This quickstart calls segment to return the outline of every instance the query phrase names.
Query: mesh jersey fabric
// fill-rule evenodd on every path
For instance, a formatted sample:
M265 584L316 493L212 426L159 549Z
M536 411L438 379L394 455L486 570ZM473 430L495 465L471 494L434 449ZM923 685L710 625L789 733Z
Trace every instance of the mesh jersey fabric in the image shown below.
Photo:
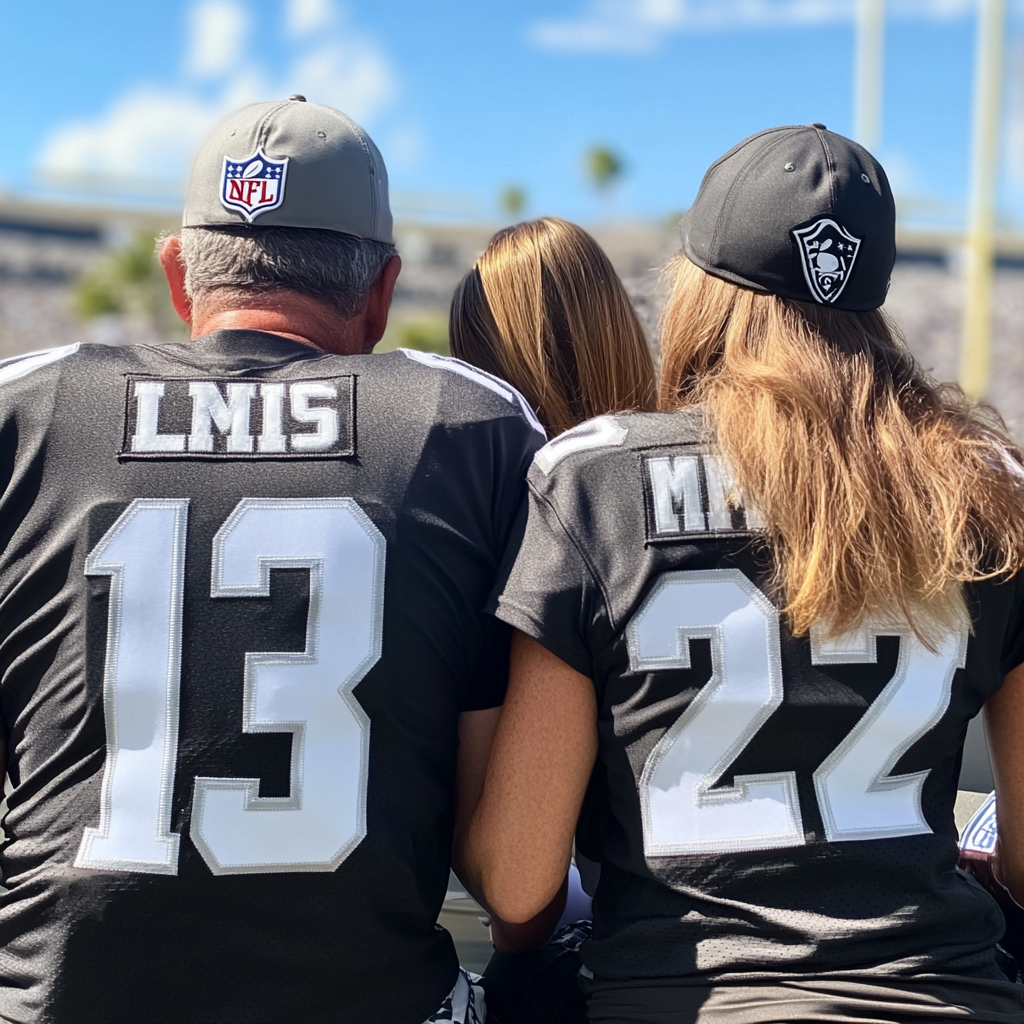
M450 992L459 967L451 937L435 924L448 881L458 715L502 703L507 669L507 638L483 609L522 498L525 469L542 439L512 391L451 360L417 360L402 353L337 357L280 336L222 330L185 345L114 348L91 345L0 366L0 697L12 783L2 861L6 893L0 903L0 1018L13 1022L367 1022L420 1024ZM143 606L162 598L164 577L130 583L131 559L153 560L161 542L164 505L181 514L181 621L167 635L180 638L180 684L166 711L178 750L152 784L167 793L167 831L178 846L176 870L105 870L81 859L87 830L133 829L137 809L116 786L139 787L154 769L131 767L153 738L139 734L131 701L144 698L139 681L115 675L144 640L112 618L112 586L123 586L118 621L161 625ZM208 817L271 831L216 874L196 844L197 777L207 780ZM312 821L301 842L323 847L317 828L337 829L333 793L357 822L336 868L303 855L275 866L259 851L292 842L293 820ZM267 576L265 594L213 587L231 568L240 510L283 512L241 552ZM359 683L343 696L347 669L314 668L323 652L344 652L350 622L363 623L381 588L376 660L368 653ZM314 534L323 508L355 536L377 536L375 590L365 592L356 565L329 563L335 539ZM307 677L294 672L320 672L324 717L359 729L352 758L364 757L356 779L330 768L346 749L314 714L290 719ZM125 553L107 544L132 507L152 517L152 536L138 526ZM290 457L260 458L260 449L284 452L280 425L287 387L295 422ZM109 743L128 767L105 797ZM313 426L343 455L309 458ZM144 398L162 391L165 405L143 423ZM168 654L155 641L141 653L159 664ZM327 411L323 395L341 390L347 397ZM215 813L214 798L238 802ZM229 827L216 848L239 837Z
M860 656L816 657L809 638L793 638L768 599L769 554L757 531L757 511L727 502L731 474L708 447L701 409L602 417L552 441L538 454L528 474L529 502L490 605L500 619L523 631L594 682L598 702L599 754L577 834L577 850L602 864L594 903L595 937L583 947L583 962L599 984L696 985L829 975L933 974L977 977L1003 983L992 953L1004 927L1000 911L980 887L956 868L955 798L966 726L1009 670L1024 661L1024 586L1021 579L970 586L967 595L975 629L946 660L945 680L907 665L925 650L894 628L877 628L874 646ZM862 790L902 789L913 821L880 823L886 834L864 839L840 828L851 798L834 796L832 833L825 818L830 791L819 770L858 737L855 752L870 755L881 768ZM703 807L740 800L744 786L759 786L765 802L789 788L790 835L759 826L759 804L741 802L725 833L697 847L672 816L706 817ZM912 677L937 703L932 723L922 722L890 752L876 734L857 733ZM707 711L732 675L757 689L777 670L778 698L749 728L733 724L751 702L743 694L716 719ZM722 618L712 607L720 592L743 598ZM720 732L722 741L701 767L686 766ZM831 775L831 783L848 783L849 757Z

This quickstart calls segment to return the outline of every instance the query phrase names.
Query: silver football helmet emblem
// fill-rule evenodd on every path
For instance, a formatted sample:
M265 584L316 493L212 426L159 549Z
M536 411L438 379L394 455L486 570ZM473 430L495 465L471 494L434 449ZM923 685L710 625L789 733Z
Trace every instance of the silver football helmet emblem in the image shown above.
M833 304L844 290L854 266L862 241L851 234L835 221L829 218L823 218L808 227L792 230L799 247L804 274L809 290L816 301L823 304Z

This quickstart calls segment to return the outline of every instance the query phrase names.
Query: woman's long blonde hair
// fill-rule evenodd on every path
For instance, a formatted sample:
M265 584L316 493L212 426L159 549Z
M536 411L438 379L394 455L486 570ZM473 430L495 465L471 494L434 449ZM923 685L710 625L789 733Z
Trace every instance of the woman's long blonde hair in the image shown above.
M718 449L731 461L740 489L765 515L774 563L774 583L793 632L799 636L821 621L834 636L873 618L901 613L929 647L950 628L966 621L963 583L1013 574L1024 564L1024 506L1019 479L1007 466L1019 456L993 409L970 404L958 388L933 382L911 357L896 327L883 312L848 312L751 291L705 273L679 254L671 265L673 288L663 320L659 407L666 410L702 403Z
M582 228L560 219L547 217L506 228L494 236L472 270L455 289L450 314L450 344L454 355L508 381L522 393L552 436L596 415L631 410L652 410L655 406L655 371L644 333L623 287L603 250Z

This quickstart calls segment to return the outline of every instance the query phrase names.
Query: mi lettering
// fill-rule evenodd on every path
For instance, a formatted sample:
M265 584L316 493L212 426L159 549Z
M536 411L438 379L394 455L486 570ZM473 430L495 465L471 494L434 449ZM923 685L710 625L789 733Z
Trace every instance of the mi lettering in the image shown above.
M668 539L692 535L753 532L764 528L764 521L758 509L743 503L730 466L722 457L713 455L686 454L682 455L649 457L645 459L649 504L648 540Z
M130 379L125 414L125 441L120 458L258 458L333 457L351 455L353 378L347 376L328 379L282 382L244 380Z

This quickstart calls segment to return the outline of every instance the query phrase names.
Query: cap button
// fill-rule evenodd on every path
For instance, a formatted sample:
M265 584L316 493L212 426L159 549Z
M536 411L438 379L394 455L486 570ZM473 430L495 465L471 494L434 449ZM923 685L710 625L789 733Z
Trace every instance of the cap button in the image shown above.
M293 94L289 96L289 100L292 101L306 102L306 96L299 94Z
M811 126L817 129L823 130L827 130L826 125L819 122L814 122Z

